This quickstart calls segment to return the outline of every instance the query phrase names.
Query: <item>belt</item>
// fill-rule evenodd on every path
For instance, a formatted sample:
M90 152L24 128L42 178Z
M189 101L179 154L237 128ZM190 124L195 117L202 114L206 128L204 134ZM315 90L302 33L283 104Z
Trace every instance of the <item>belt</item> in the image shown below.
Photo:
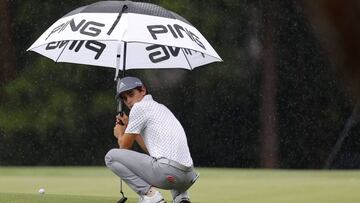
M193 166L189 166L189 167L184 165L177 162L164 157L159 157L161 158L154 158L158 161L156 162L167 164L184 171L189 171L193 170Z

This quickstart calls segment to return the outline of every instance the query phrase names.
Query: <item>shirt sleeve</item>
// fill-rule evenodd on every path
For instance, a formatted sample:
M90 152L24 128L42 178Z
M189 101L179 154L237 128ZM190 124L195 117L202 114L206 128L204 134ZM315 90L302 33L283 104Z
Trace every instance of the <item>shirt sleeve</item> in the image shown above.
M135 104L132 108L129 115L129 120L128 125L125 131L125 133L136 134L140 134L143 129L145 128L147 120L146 117L145 112L141 105L137 105Z

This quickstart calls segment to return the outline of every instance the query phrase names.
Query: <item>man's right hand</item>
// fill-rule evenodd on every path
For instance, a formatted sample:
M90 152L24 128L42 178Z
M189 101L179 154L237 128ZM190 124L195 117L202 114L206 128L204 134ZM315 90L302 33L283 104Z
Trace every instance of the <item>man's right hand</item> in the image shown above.
M127 115L126 114L122 112L123 113L119 113L116 117L116 123L118 124L127 126L128 122L128 118L129 119Z
M124 113L122 113L116 116L116 120L114 130L114 136L117 138L121 137L124 133L127 125L128 123L128 116Z

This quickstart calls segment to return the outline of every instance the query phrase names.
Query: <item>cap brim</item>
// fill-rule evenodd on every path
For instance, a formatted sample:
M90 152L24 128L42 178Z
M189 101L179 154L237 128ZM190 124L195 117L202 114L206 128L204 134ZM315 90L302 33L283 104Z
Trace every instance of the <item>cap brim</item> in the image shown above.
M132 87L127 87L120 90L121 91L117 93L115 97L116 100L118 100L121 94L122 93L132 89L135 89L136 87L140 87L143 85L140 86L139 84L138 86Z

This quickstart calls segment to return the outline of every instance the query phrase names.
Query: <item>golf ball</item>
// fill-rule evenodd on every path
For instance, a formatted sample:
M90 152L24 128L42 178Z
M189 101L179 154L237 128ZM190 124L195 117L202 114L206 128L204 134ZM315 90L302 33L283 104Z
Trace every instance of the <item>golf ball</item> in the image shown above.
M38 192L40 193L38 194L45 194L45 189L44 188L40 188Z

